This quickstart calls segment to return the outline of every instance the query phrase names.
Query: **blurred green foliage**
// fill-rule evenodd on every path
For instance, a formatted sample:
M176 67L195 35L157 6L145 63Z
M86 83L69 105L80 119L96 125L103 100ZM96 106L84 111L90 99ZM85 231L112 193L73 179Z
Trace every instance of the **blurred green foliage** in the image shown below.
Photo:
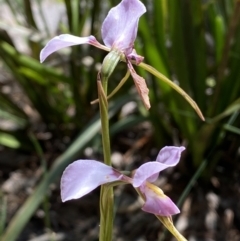
M116 123L113 134L130 127L143 120L149 120L154 129L154 145L160 148L165 145L184 143L187 147L187 159L185 171L197 170L203 161L208 159L209 168L204 175L209 176L221 158L222 150L227 152L236 159L240 130L239 112L240 106L240 0L166 0L150 1L144 0L148 11L140 20L138 38L135 46L139 54L145 57L146 62L177 83L197 102L207 121L202 122L182 96L162 82L136 66L137 71L146 79L150 91L151 109L147 113L142 107L137 96L132 96L133 82L128 81L110 102L114 114L119 113L122 105L127 103L130 99L140 104L134 116L129 116L129 121L115 118ZM8 226L2 240L14 241L40 203L39 196L43 197L49 184L59 176L64 168L89 142L93 142L100 127L95 116L98 114L98 107L89 103L97 97L96 80L97 70L106 53L89 46L78 46L51 55L44 64L39 64L39 52L46 42L52 37L60 33L68 33L80 36L92 34L101 40L100 32L101 24L109 9L120 1L115 0L99 1L68 0L57 2L51 1L53 5L61 5L65 10L57 22L54 31L46 13L47 1L33 0L4 0L0 1L8 11L12 19L11 23L4 19L0 20L0 65L2 73L7 73L5 80L0 82L0 145L31 151L35 146L29 134L35 131L39 123L44 126L45 130L51 133L53 139L63 140L68 135L72 141L80 132L78 137L55 162L43 178L36 190L19 211ZM124 75L126 70L124 66L120 64L111 79L109 89L113 89ZM6 91L8 84L12 90L16 84L23 94L18 97L11 91ZM10 129L1 124L5 121L13 124ZM21 215L25 211L25 218L21 220ZM24 50L21 45L27 46Z

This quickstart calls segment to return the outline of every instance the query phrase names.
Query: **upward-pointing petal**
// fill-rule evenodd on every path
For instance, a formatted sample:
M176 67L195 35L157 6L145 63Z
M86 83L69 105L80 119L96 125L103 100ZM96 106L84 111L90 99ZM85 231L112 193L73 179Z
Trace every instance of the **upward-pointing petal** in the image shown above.
M181 152L185 150L185 147L165 146L167 147L162 148L159 153L155 162L148 162L140 166L136 171L133 178L133 185L134 187L138 187L142 185L145 181L152 182L156 181L158 177L159 172L169 167L174 166L179 162L181 156Z
M41 49L40 56L40 61L41 63L51 54L56 51L66 47L83 44L89 44L96 45L92 43L98 43L94 36L83 37L79 37L68 34L64 34L57 36L50 40L42 50Z
M101 30L103 41L107 47L116 47L121 50L128 54L132 51L134 41L135 41L137 33L139 17L146 12L146 9L142 2L138 0L122 0L118 5L110 10L102 25L102 30Z
M153 162L149 162L145 163L138 168L135 173L133 177L133 185L135 188L140 186L145 182L147 181L152 182L156 181L157 177L158 179L159 172L165 169L166 169L166 165L159 163L155 161L151 161Z
M167 147L162 148L159 153L157 157L156 161L166 165L167 167L174 166L179 162L181 156L181 152L185 150L185 147L181 146L182 147L169 146L165 146Z

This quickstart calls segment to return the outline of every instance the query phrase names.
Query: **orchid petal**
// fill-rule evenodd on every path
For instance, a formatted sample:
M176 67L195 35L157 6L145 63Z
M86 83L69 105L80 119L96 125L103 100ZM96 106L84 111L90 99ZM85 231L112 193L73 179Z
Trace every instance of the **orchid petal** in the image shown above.
M96 40L94 36L83 37L79 37L68 34L63 34L58 36L57 36L50 40L42 50L40 54L40 61L41 63L51 54L56 51L66 47L83 44L88 44L97 45L98 41Z
M75 199L79 198L87 194L93 190L100 185L108 183L115 181L120 180L122 176L122 174L113 169L113 168L102 163L94 160L78 160L69 165L65 170L62 176L61 181L61 197L63 202L68 200Z
M106 46L111 47L115 47L120 50L124 50L125 53L128 54L132 51L134 41L135 41L137 33L138 25L139 18L146 12L145 6L138 0L122 0L118 5L110 10L102 25L101 31L103 40Z
M143 103L147 110L151 107L148 94L149 90L147 87L147 85L144 78L143 78L136 73L133 67L131 62L130 62L128 58L127 61L128 68L134 81L136 88L143 102Z
M155 214L156 215L165 216L169 216L174 215L180 213L180 211L178 208L169 197L164 194L161 189L155 186L152 189L151 186L149 186L145 185L140 188L141 192L145 195L145 202L142 208L143 211Z
M158 178L159 172L167 168L168 166L165 165L157 162L155 161L151 162L148 162L140 166L136 171L133 178L133 185L134 187L138 187L142 185L145 181L153 182Z
M185 150L185 147L165 146L167 147L162 148L159 153L156 160L158 162L166 165L167 167L174 166L179 162L181 156L181 152Z
M133 49L131 53L127 55L127 58L131 60L134 60L136 63L136 65L139 65L142 61L143 63L144 57L137 54L135 49Z
M168 146L163 148L162 148L159 153L155 162L149 162L142 165L137 169L134 175L133 180L133 185L134 187L138 187L142 185L145 181L154 182L158 177L159 172L169 167L174 166L179 162L181 154L181 152L185 150L185 147L180 147Z

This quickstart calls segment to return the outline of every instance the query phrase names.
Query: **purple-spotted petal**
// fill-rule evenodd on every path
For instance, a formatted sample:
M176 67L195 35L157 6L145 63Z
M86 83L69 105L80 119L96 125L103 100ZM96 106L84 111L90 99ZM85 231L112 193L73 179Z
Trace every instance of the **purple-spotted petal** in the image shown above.
M157 157L157 160L153 162L149 162L142 165L137 169L134 175L133 180L133 185L134 187L138 187L142 185L145 181L154 182L158 177L159 172L169 167L174 166L179 162L181 156L181 152L185 150L185 147L178 147L170 146L168 147L164 147L159 153Z
M145 202L142 208L143 211L155 214L155 215L166 216L171 216L180 213L180 211L177 206L173 203L173 201L162 192L162 190L155 186L155 188L153 189L148 186L144 185L140 188L141 192L145 195Z
M79 198L87 194L93 190L100 185L112 182L121 179L122 174L113 169L113 168L102 163L94 160L78 160L69 165L65 170L62 176L61 181L61 197L63 202L68 200L75 199Z
M58 36L57 36L50 40L42 50L40 54L40 61L41 63L51 54L56 51L66 47L83 44L89 44L96 45L96 43L98 43L94 36L83 37L79 37L68 34L63 34Z
M139 18L146 12L145 6L138 0L122 0L118 5L110 10L102 25L101 31L103 40L106 46L111 47L115 47L123 51L127 54L131 53L135 39L136 39Z
M185 147L165 146L167 147L162 148L159 153L156 160L158 162L166 165L166 167L175 166L179 161L181 156L181 152L185 150Z

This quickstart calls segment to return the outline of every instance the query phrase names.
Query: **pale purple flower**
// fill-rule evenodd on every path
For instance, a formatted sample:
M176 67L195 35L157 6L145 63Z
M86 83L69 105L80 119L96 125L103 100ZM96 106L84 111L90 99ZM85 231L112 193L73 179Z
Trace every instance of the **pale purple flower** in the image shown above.
M169 167L174 166L180 161L181 152L186 149L183 147L178 147L168 146L161 149L157 157L156 161L148 162L140 166L135 172L132 178L124 175L115 169L100 162L93 160L79 160L74 162L67 167L64 172L61 179L61 196L63 202L68 200L80 198L93 190L97 187L101 185L118 181L132 185L139 192L140 192L145 201L142 210L156 215L165 216L170 216L180 212L177 206L173 203L171 199L164 194L163 191L152 183L158 178L159 172Z
M42 50L40 54L40 61L43 62L49 55L58 50L67 47L71 46L84 44L88 44L92 45L96 47L107 51L116 50L124 57L133 78L139 94L143 101L143 102L147 109L151 108L150 107L150 103L148 97L148 89L145 82L143 78L136 74L131 62L133 60L137 65L143 61L143 57L138 55L134 49L134 42L136 38L138 26L139 19L146 11L146 9L142 2L138 0L122 0L118 5L110 10L102 25L101 32L103 41L105 45L99 43L94 36L83 37L79 37L68 34L64 34L57 36L50 40Z

